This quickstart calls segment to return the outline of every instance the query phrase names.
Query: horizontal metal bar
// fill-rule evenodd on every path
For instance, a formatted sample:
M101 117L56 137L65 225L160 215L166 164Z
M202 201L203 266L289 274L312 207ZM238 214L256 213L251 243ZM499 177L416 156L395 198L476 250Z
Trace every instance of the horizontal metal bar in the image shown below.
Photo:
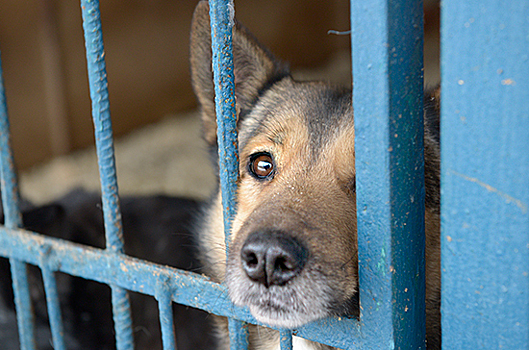
M220 316L233 317L244 322L266 326L255 320L247 309L235 306L230 300L225 286L215 283L202 275L152 263L121 254L117 254L104 250L73 243L23 230L10 229L0 226L0 256L11 257L36 265L43 261L51 266L55 266L58 271L107 284L113 284L131 291L156 296L158 279L163 278L168 282L163 286L171 291L171 299L177 303L197 308ZM295 335L343 349L359 349L369 340L361 337L359 322L353 319L333 317L314 322L293 331ZM331 332L334 336L329 339Z

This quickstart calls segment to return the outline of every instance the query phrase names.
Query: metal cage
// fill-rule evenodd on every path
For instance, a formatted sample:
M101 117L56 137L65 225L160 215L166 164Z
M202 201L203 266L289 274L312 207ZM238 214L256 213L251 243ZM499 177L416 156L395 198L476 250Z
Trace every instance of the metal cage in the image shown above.
M444 349L529 348L529 4L522 0L473 0L469 1L443 0L442 5L442 117L441 121L442 165L442 320ZM318 321L294 330L280 329L281 349L291 349L293 335L345 349L424 349L424 200L422 137L422 26L422 1L351 0L352 50L355 112L359 264L361 320L334 317ZM26 264L36 265L42 270L54 349L66 349L54 273L58 271L111 285L117 349L134 349L128 290L154 296L158 301L164 349L176 349L171 302L184 304L230 318L231 349L247 349L246 323L257 323L247 310L236 307L228 299L225 286L214 283L202 276L132 258L124 254L101 26L98 0L82 0L81 2L106 233L106 249L90 248L23 230L9 131L3 81L0 80L0 125L2 192L5 223L0 229L0 256L10 258L21 348L35 349ZM231 51L232 1L210 0L221 176L227 243L230 219L236 208L234 195L237 170L235 116Z

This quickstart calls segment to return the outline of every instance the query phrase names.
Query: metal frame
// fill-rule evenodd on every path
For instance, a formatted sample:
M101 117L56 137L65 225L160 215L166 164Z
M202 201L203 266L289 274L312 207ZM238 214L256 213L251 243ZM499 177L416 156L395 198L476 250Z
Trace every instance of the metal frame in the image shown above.
M529 47L529 6L522 1L481 0L462 3L456 0L444 0L442 21L443 51L442 177L443 339L445 349L504 347L521 348L529 346L529 213L529 79L528 57ZM370 2L351 0L352 44L355 113L361 315L360 320L330 317L294 330L280 330L281 349L292 349L292 334L345 349L424 349L424 198L422 137L422 2L378 0ZM117 348L121 350L133 348L128 290L151 295L158 299L164 349L175 349L172 301L230 318L232 349L247 349L246 323L257 323L247 310L236 307L228 300L226 289L202 276L124 256L101 26L98 1L81 0L87 52L90 90L100 172L107 243L106 249L91 248L22 230L18 193L9 136L9 126L0 67L0 132L2 191L5 222L0 229L0 255L10 258L22 349L34 349L33 321L25 263L40 266L43 273L54 348L65 349L54 272L59 271L108 284L112 287L112 296ZM217 101L219 151L227 246L229 242L230 219L236 208L234 193L237 173L236 140L231 47L231 30L233 23L233 1L210 0L215 82Z

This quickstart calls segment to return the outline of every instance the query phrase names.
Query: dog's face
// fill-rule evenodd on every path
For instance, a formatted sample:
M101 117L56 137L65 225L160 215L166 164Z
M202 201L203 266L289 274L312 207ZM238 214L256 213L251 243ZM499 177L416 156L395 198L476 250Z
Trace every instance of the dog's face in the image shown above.
M225 279L231 299L238 305L247 306L258 321L275 326L290 328L333 314L351 314L356 304L358 258L357 260L353 114L350 91L319 83L293 81L286 70L237 23L233 34L240 159L237 211L233 224L227 267L222 253L212 251L223 242L223 231L217 203L212 208L211 221L202 240L213 275L220 280ZM208 8L207 3L200 3L194 15L191 48L192 78L201 105L206 139L211 145L216 145Z
M226 280L231 297L235 303L249 307L253 315L261 322L282 327L295 327L334 312L345 313L356 290L357 257L356 252L355 198L352 112L350 94L334 90L324 85L294 82L288 77L263 94L254 108L240 124L240 178L238 192L238 210L234 220L232 241L229 253Z

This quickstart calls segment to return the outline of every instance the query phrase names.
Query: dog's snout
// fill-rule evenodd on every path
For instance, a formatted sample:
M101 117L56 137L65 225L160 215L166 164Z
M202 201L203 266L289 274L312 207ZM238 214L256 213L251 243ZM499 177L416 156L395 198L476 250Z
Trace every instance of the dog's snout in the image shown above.
M251 279L262 284L267 287L274 285L284 285L300 273L304 266L308 255L307 250L299 241L287 234L279 231L256 231L247 238L241 250L241 254L242 266L247 276Z

